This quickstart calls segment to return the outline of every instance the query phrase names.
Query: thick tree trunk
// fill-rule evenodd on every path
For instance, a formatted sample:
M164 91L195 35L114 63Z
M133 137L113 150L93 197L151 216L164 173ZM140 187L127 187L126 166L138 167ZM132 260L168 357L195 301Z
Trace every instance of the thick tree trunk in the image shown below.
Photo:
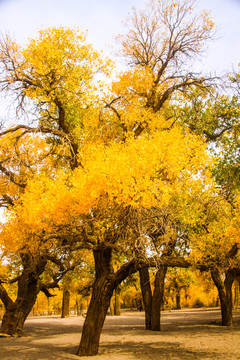
M31 311L34 304L36 300L37 295L35 295L35 289L33 289L33 295L31 295L31 298L25 299L17 299L15 303L7 308L2 320L2 325L0 331L2 333L12 335L21 335L23 326L25 321L27 317Z
M164 282L167 270L167 267L160 267L157 272L155 276L155 283L152 301L151 322L151 330L156 331L160 331L161 329L161 319L160 321L161 313L161 309L163 305L164 291Z
M44 271L47 260L41 259L36 263L32 257L25 254L23 260L24 268L21 275L18 280L18 291L16 300L13 302L1 284L0 295L5 307L5 312L2 320L2 324L0 332L11 335L21 335L24 323L32 308L35 303L39 290L38 281L41 274Z
M62 305L62 309L61 318L65 318L65 317L69 316L70 312L70 293L69 289L65 288L63 290Z
M23 273L19 281L18 286L18 293L17 298L15 302L9 302L5 309L6 309L5 313L3 317L2 324L0 332L11 335L19 335L21 334L24 323L32 308L35 303L37 297L38 291L39 293L37 281L32 275L34 274L27 274Z
M133 259L127 263L124 263L118 271L115 274L112 267L112 262L111 258L112 252L112 248L107 248L101 245L93 251L95 262L95 281L93 286L92 295L87 314L84 324L80 344L77 353L80 356L93 356L98 353L99 341L103 325L114 289L124 280L130 275L140 270L143 265L139 260ZM173 258L175 259L168 260L169 266L189 266L185 261ZM156 265L154 260L154 262L152 266Z
M150 279L149 272L148 268L143 268L139 270L140 277L140 281L142 296L144 305L145 313L145 326L146 330L150 329L152 328L151 324L152 308L152 292L150 284Z
M221 307L222 325L225 326L232 326L232 310L233 306L232 299L232 286L234 279L234 275L233 275L231 270L227 270L225 274L225 280L222 279L221 274L218 268L215 268L211 270L211 272L212 278L218 290L218 292L220 300Z
M113 292L114 288L114 284L111 275L113 271L111 265L111 259L112 249L99 247L98 249L94 250L95 268L96 270L95 281L93 286L92 295L88 310L84 324L80 344L76 355L83 356L92 356L97 355L99 346L99 342L102 329L107 312Z

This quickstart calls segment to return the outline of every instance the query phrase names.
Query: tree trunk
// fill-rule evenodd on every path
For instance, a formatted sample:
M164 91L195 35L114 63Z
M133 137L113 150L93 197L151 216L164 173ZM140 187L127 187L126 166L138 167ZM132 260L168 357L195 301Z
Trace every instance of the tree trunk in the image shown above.
M23 273L19 281L18 286L18 293L17 298L15 302L9 302L5 309L6 309L5 313L3 317L2 324L0 332L11 335L20 335L25 321L31 310L36 300L38 292L39 292L38 287L37 280L30 274L25 274Z
M161 315L161 309L163 305L164 291L164 282L167 270L167 267L160 267L157 272L155 278L155 283L153 295L152 300L151 324L151 330L156 331L160 331L161 329L161 323L160 319Z
M95 281L93 287L91 299L84 324L80 344L76 355L83 356L92 356L97 355L99 346L99 342L102 329L107 312L113 292L114 288L114 284L112 280L111 275L113 272L111 264L111 260L112 250L109 248L100 247L94 251L95 269Z
M234 290L234 309L237 309L239 304L239 283L236 279L234 282L235 285Z
M151 327L152 301L152 292L150 284L150 279L149 272L148 268L143 268L139 270L140 277L140 281L142 296L144 305L145 313L145 326L146 330L151 329L152 325Z
M63 290L62 305L62 311L61 318L65 318L65 317L69 316L70 312L70 291L68 289L64 288Z
M110 312L111 316L120 316L121 314L120 297L120 293L121 291L119 286L117 286L114 291L114 295L111 299L110 304Z
M177 292L176 297L176 309L179 310L181 309L181 299L180 292L181 291Z
M114 292L115 292L115 298L114 311L114 315L119 316L121 315L121 309L120 296L121 290L119 286L117 286Z
M112 296L110 303L110 315L113 316L115 315L115 311L114 300Z
M112 248L106 248L103 244L94 249L93 251L95 263L95 281L93 286L92 295L87 314L84 324L80 344L77 353L80 356L93 356L98 354L99 341L102 329L107 312L114 289L124 280L130 275L140 270L145 264L141 263L138 259L133 259L127 263L124 263L119 270L114 273L112 265ZM174 258L173 261L168 261L169 266L188 266L188 264L184 261ZM153 267L155 264L155 260L154 262Z
M211 270L211 272L212 278L218 290L220 301L221 307L222 325L225 326L232 326L232 310L233 306L232 299L232 285L234 280L234 276L231 270L227 270L225 273L225 280L222 279L221 276L220 272L218 268L215 268Z
M11 335L21 335L23 326L26 319L35 303L39 290L38 281L40 276L44 270L46 265L46 261L44 258L40 258L38 262L26 253L22 259L24 266L22 273L18 280L18 291L16 300L13 302L1 284L0 295L5 307L5 312L2 320L2 324L0 332Z

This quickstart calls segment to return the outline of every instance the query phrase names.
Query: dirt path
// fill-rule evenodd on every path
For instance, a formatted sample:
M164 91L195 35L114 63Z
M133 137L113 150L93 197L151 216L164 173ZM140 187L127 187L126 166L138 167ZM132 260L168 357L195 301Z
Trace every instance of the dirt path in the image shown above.
M162 332L144 331L144 312L125 311L120 317L107 317L102 334L99 355L94 357L82 357L83 360L93 359L98 360L145 360L149 359L158 360L240 360L240 312L234 312L234 328L225 328L220 326L220 311L216 309L193 309L195 310L168 311L162 312ZM20 338L0 338L0 360L57 360L80 359L75 355L79 342L83 321L83 317L71 317L64 319L57 317L40 317L27 319L24 329L24 336Z

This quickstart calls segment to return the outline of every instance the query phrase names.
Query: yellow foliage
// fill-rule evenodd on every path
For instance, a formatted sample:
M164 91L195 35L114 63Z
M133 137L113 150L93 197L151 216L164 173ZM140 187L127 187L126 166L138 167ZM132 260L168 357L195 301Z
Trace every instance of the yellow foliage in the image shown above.
M27 95L34 99L35 98L43 100L54 100L56 96L63 100L67 100L62 97L68 95L70 100L75 93L84 97L84 93L92 86L93 74L99 71L108 71L109 61L103 62L99 54L92 49L91 45L86 44L86 35L76 30L64 27L52 28L40 31L38 39L31 39L28 46L22 50L22 54L26 62L26 71L29 71L31 86L26 90ZM29 63L32 68L28 69Z
M102 95L104 83L103 79L108 76L112 68L112 62L108 59L103 57L101 53L94 50L91 45L86 42L86 33L80 33L78 29L73 29L66 27L54 27L39 31L39 36L35 39L30 39L28 44L25 48L21 48L8 39L7 48L7 53L5 47L0 54L0 58L3 62L10 61L12 65L8 70L8 77L5 81L9 89L17 86L21 94L21 99L28 98L32 100L37 106L37 111L40 123L55 128L59 128L58 125L67 133L74 135L73 129L80 124L82 125L82 120L89 107L95 107L99 102ZM58 114L60 108L64 115L64 124L58 124ZM96 76L101 73L101 77Z
M189 238L191 242L192 250L190 257L194 263L220 264L223 268L227 269L239 260L235 256L233 259L229 258L228 254L236 243L239 243L239 226L237 218L233 216L232 209L229 203L216 194L212 198L205 202L199 199L199 203L202 208L202 216L199 221L197 229L189 234Z
M82 150L81 154L83 167L77 168L73 173L59 172L52 177L45 173L34 176L28 181L27 189L21 197L21 201L9 213L1 237L5 239L5 246L22 247L26 242L26 237L30 239L29 247L39 246L42 241L45 247L50 246L55 239L51 238L48 242L45 234L54 233L58 227L68 224L79 224L79 219L82 214L89 212L91 208L106 197L107 202L111 202L122 206L143 207L147 209L155 206L160 207L167 206L172 197L185 191L191 191L194 187L209 183L209 177L200 172L211 165L211 160L205 149L205 143L195 136L183 133L181 129L175 128L169 131L162 131L150 137L146 135L136 139L130 138L124 143L113 142L107 146L101 143L88 143ZM16 220L18 225L14 231Z

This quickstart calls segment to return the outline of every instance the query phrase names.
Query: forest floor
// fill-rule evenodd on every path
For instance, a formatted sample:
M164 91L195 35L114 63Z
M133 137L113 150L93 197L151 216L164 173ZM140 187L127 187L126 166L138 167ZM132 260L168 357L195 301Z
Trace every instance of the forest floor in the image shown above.
M220 326L221 317L219 309L185 309L162 312L162 332L145 331L144 326L144 313L135 311L123 311L122 315L114 317L107 316L101 337L99 355L92 357L82 357L81 360L145 360L149 359L158 360L240 360L240 312L234 312L234 326L230 328ZM56 316L49 317L31 317L25 323L23 336L18 338L0 338L0 360L61 360L80 359L75 355L80 339L80 335L84 319L80 317L73 316L63 319Z

